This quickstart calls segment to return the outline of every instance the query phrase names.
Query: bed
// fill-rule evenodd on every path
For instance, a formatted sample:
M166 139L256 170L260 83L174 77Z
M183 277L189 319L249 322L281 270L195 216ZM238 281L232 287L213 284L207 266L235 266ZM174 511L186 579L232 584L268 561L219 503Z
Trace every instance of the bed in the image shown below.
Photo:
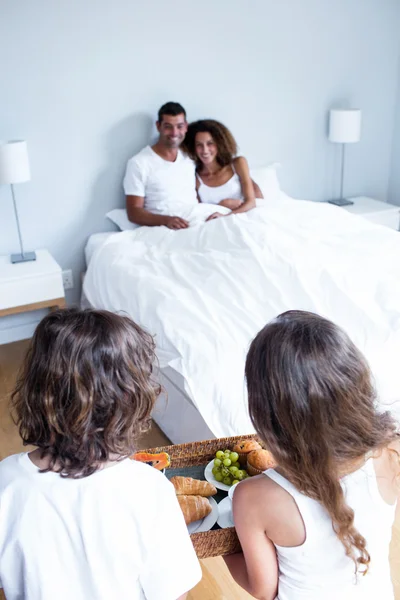
M281 312L292 309L309 310L327 316L343 327L368 358L374 374L381 404L399 414L400 394L397 378L398 358L400 354L400 234L369 222L329 204L295 200L283 194L278 201L267 202L250 212L202 224L177 232L162 228L143 228L110 234L91 243L91 252L87 252L88 266L84 282L84 295L91 306L128 314L155 335L160 366L160 378L168 393L168 401L163 395L159 400L153 417L173 443L251 433L253 429L247 411L244 378L244 362L249 343L264 324Z
M215 438L214 434L207 425L196 407L184 378L171 367L167 366L157 370L157 376L163 388L163 392L159 398L153 411L153 419L172 442L176 444ZM101 247L106 240L118 234L114 232L102 232L93 234L89 237L84 250L86 266L87 269L96 250ZM81 300L81 308L87 308L92 307L83 290Z

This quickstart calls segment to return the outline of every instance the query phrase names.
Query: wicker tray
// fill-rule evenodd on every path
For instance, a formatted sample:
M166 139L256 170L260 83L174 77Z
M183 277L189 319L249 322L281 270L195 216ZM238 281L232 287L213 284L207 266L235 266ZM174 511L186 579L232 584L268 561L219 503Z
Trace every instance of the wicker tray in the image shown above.
M174 475L183 475L192 476L204 480L204 468L215 456L217 449L232 448L237 441L245 439L255 439L264 447L262 441L255 435L240 436L214 439L177 445L159 447L146 450L151 453L167 452L171 459L171 466L165 471L168 479ZM217 525L208 532L195 533L190 536L198 558L205 558L232 554L240 552L241 548L235 529L229 528L222 529ZM220 500L228 494L219 490L216 499Z

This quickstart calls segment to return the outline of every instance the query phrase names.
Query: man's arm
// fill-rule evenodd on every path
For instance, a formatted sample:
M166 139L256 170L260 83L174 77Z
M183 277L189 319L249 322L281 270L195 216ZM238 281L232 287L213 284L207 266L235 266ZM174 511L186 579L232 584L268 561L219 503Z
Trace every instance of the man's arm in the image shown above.
M166 225L166 216L162 215L156 215L144 209L144 197L137 196L131 195L126 195L126 206L128 218L130 221L139 225L153 226L162 225Z
M173 229L183 229L188 227L189 223L185 220L179 217L153 214L144 208L144 197L130 195L126 195L126 206L128 218L130 221L139 225L150 226L159 226L163 225Z

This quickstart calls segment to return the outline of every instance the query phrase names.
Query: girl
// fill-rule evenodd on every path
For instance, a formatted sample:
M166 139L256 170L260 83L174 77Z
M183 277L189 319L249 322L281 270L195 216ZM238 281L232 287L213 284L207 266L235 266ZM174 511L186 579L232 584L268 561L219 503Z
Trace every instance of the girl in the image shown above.
M102 600L114 598L120 600L173 600L186 597L185 593L199 581L201 573L173 488L164 475L150 466L128 459L134 450L137 437L148 427L151 411L160 387L153 381L154 345L152 338L128 318L104 311L67 309L51 313L43 319L37 328L13 397L15 415L24 444L37 446L33 452L10 456L0 463L0 584L8 600Z
M251 344L246 363L249 410L254 427L280 466L239 484L233 496L233 515L243 553L226 558L229 569L238 583L257 598L265 600L315 600L394 599L388 557L389 546L399 490L399 464L400 435L398 427L390 413L378 413L369 368L364 358L344 332L328 320L308 312L290 311L281 315L262 330Z
M264 198L258 186L251 179L247 160L243 157L236 157L237 151L237 144L230 131L220 122L211 119L197 121L189 125L182 147L196 163L196 186L198 197L201 202L219 205L231 209L232 213L240 213L248 211L256 206L255 198ZM219 213L214 213L208 220L217 216L223 216Z

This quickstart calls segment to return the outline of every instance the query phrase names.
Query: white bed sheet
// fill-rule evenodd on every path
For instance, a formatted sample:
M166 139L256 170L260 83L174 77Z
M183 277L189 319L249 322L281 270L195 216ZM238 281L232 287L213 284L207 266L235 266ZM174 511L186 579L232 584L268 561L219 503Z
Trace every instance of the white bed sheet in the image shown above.
M162 228L148 228L115 234L103 243L92 256L84 283L85 294L92 305L115 311L125 311L155 335L161 368L171 366L185 379L190 395L210 430L217 436L244 434L253 430L247 411L243 371L246 352L250 341L264 324L281 312L291 309L311 310L330 318L345 328L370 361L376 380L381 402L392 407L399 401L399 388L397 380L398 357L400 353L400 235L392 230L378 226L331 205L282 198L280 202L269 202L262 208L177 232Z
M152 412L152 418L171 441L175 444L211 439L215 437L213 433L209 428L195 406L187 390L187 383L180 374L170 367L166 367L158 372L158 379L163 388L163 392L159 397Z
M84 250L86 266L88 266L93 255L96 249L100 247L105 241L118 232L102 232L93 234L89 237Z

